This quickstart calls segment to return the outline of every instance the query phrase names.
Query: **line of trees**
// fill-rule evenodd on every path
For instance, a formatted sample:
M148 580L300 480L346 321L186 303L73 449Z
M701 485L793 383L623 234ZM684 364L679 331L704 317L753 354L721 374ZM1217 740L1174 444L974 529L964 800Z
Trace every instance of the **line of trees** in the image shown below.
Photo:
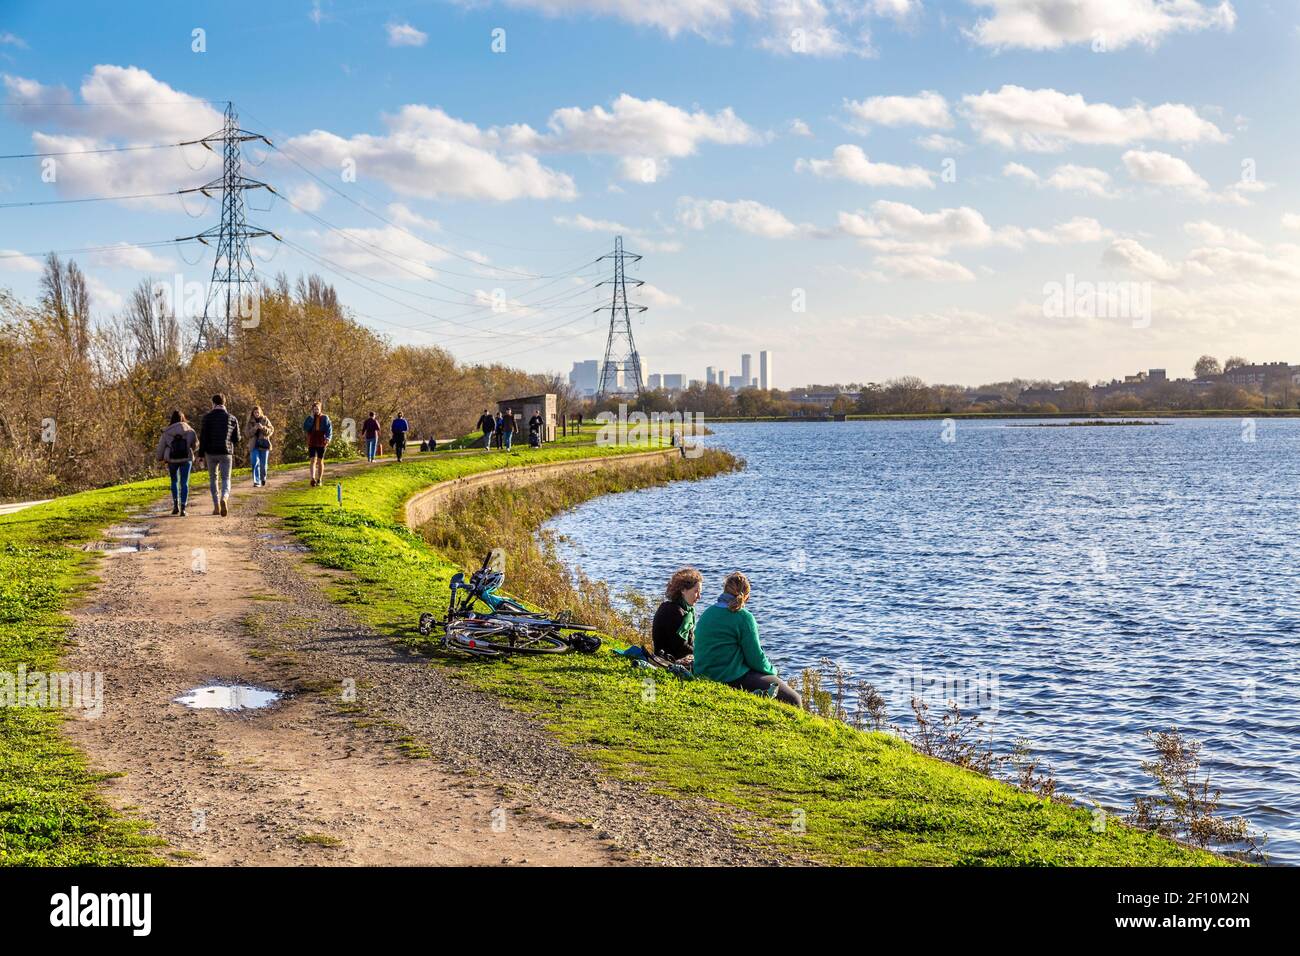
M317 276L300 277L294 284L282 273L262 293L256 326L244 329L238 321L227 349L194 352L194 321L179 317L149 279L140 283L119 313L101 322L92 322L87 277L75 263L51 255L45 262L37 302L27 303L0 289L0 499L45 497L157 474L153 453L159 433L175 408L194 422L209 406L213 392L225 393L231 411L245 421L253 405L261 405L276 427L272 462L305 459L300 423L314 400L320 400L337 424L346 417L360 423L372 409L384 421L403 411L417 436L443 438L468 433L484 407L494 407L499 398L553 390L566 402L572 390L560 376L538 376L500 365L464 365L440 347L397 346L349 316L332 287Z

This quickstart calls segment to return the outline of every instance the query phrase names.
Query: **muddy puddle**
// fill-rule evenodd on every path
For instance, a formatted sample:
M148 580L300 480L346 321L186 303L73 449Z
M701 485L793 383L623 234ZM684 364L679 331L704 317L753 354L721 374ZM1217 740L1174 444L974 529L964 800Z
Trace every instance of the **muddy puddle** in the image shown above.
M173 700L190 709L215 709L236 711L265 708L281 700L283 696L281 693L249 685L235 685L210 685L196 688Z

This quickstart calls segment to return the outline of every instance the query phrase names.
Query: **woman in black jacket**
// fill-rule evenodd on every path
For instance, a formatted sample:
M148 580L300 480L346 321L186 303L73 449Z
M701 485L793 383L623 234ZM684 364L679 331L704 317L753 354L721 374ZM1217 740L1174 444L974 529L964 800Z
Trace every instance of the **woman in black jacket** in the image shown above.
M693 654L693 644L696 615L694 606L702 595L702 574L694 568L684 568L674 573L667 586L665 600L657 610L652 622L652 636L654 653L675 662L689 663L689 659Z

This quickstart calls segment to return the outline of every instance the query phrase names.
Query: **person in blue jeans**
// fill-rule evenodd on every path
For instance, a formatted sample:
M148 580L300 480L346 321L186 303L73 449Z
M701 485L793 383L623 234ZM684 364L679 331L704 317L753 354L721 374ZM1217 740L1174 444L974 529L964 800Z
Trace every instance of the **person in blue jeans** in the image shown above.
M504 414L502 418L503 446L505 451L510 451L512 447L513 436L517 427L516 419L513 410L507 410Z
M362 431L365 442L367 462L373 462L377 456L380 425L375 412L371 411L362 426Z
M194 452L198 438L197 434L189 424L181 411L176 410L171 415L170 424L163 430L156 449L156 457L168 465L173 503L173 515L188 516L187 508L190 480L193 464Z
M271 436L274 430L268 418L264 415L261 406L255 406L249 416L248 429L251 438L250 461L253 485L265 487L266 483L269 454L272 447Z

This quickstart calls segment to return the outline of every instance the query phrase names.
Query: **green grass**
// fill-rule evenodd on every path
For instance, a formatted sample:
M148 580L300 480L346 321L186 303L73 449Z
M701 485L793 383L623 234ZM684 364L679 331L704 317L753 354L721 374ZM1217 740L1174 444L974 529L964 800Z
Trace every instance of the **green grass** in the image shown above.
M11 865L127 865L160 863L150 849L161 842L141 835L143 823L114 814L97 792L98 777L88 771L84 757L59 733L64 714L50 709L2 707L0 711L0 863ZM103 528L127 517L128 506L143 506L167 494L166 479L153 480L82 493L0 517L0 672L14 673L20 663L29 670L56 671L70 622L66 614L70 602L93 582L95 556L68 546L96 539Z
M444 659L437 664L542 721L561 741L600 763L610 775L637 780L674 797L698 796L717 802L746 836L808 860L837 864L892 865L1218 865L1224 860L1115 823L1096 833L1087 810L1045 800L921 754L892 735L869 733L705 681L681 681L661 671L638 670L604 650L600 654L490 661ZM444 607L447 580L458 568L400 523L401 506L410 495L430 484L501 464L497 454L376 467L346 481L343 509L335 508L323 489L287 488L272 503L321 565L348 572L330 594L378 631L410 644L419 611ZM520 461L583 457L617 450L551 448Z

